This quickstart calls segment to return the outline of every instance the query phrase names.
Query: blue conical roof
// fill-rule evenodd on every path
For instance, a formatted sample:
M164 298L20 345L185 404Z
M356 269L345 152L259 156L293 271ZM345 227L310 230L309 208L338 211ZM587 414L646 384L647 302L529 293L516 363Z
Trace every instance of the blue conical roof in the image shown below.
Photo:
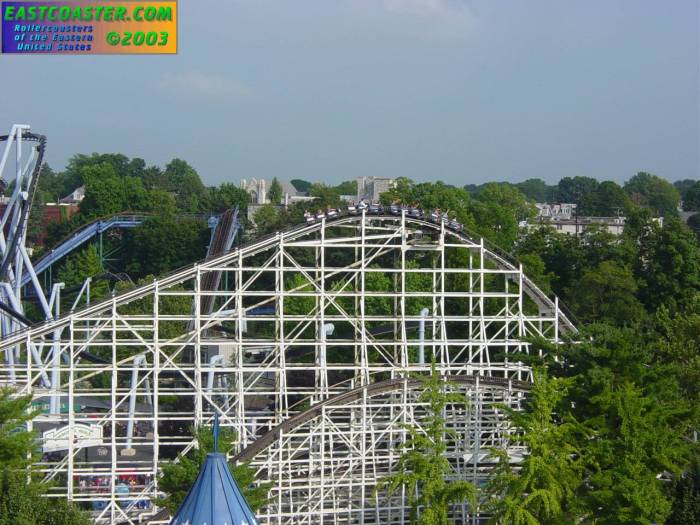
M171 521L169 525L258 525L258 522L232 476L227 463L226 457L220 453L209 453L206 458L201 468L197 478L177 512ZM218 414L216 414L213 434L214 438L214 450L217 450L219 429Z
M258 525L256 518L240 491L230 472L225 456L220 453L209 453L196 480L182 504L171 521L169 525Z

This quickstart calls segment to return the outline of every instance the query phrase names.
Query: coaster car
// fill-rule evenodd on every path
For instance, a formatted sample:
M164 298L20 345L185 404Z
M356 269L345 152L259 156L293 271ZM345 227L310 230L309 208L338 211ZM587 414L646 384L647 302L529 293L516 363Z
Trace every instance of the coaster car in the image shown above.
M419 218L417 219L423 218L423 213L421 209L417 207L409 207L408 210L408 215L413 218Z

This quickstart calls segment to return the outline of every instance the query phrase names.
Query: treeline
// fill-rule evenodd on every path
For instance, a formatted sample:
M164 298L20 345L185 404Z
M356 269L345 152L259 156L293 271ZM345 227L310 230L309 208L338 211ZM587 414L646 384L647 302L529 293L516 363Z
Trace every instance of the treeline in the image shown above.
M205 187L196 171L185 161L175 158L163 168L148 165L140 158L131 159L120 154L95 154L73 156L63 172L55 172L45 165L38 183L36 201L32 212L30 233L36 233L40 223L43 203L54 202L81 186L85 186L85 197L79 205L79 211L69 220L48 224L45 249L50 248L72 232L97 218L105 218L118 213L132 212L152 214L139 228L120 232L111 232L104 242L102 255L110 253L109 270L116 273L126 272L134 281L146 275L156 275L198 260L205 255L210 233L207 224L207 215L221 212L236 205L245 208L250 200L248 194L230 182L213 187ZM70 275L63 275L69 282L81 280L91 275L78 265L73 264ZM91 271L104 271L103 265L106 255L95 269L95 252ZM85 254L75 254L74 258L81 257L85 258Z
M562 178L556 185L549 185L541 179L533 178L517 183L502 183L515 187L528 198L539 203L576 203L579 215L596 216L611 216L624 215L632 206L641 206L649 209L658 216L675 216L682 202L684 211L700 211L700 181L686 180L678 181L673 184L658 176L644 172L639 172L621 185L611 181L599 181L595 178L579 176ZM478 194L486 185L471 185L463 187L473 195Z

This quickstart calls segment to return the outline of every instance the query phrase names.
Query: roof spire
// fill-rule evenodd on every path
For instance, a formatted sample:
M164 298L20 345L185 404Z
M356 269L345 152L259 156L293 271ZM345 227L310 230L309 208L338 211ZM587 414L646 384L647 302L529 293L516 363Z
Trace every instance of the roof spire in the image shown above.
M207 454L196 479L180 507L171 521L169 525L258 525L258 522L232 475L224 453L218 453L219 423L219 415L218 411L214 413L213 438L214 451Z
M218 451L219 425L219 412L215 411L214 417L213 436L213 451L211 452L217 453Z

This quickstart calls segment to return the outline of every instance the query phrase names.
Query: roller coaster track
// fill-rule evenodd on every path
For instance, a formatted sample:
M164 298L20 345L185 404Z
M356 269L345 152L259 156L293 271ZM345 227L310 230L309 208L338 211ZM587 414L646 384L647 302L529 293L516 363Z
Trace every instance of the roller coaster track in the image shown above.
M34 267L37 274L44 272L55 263L94 237L111 229L116 229L133 228L141 225L148 215L142 214L125 214L121 213L110 217L97 219L81 227L64 238L59 244L43 255L38 260L34 262ZM28 284L31 276L25 275L22 280L22 286Z
M480 442L465 441L465 471L477 481L489 467L483 456L490 447L499 446L508 431L496 406L518 407L525 397L530 369L518 356L531 352L528 336L542 336L553 342L577 330L555 300L548 297L522 273L519 263L474 235L429 220L402 215L362 213L296 225L234 248L224 232L235 217L221 220L222 233L213 235L208 258L148 283L54 319L9 333L0 343L0 349L18 348L20 357L35 348L42 355L60 355L64 360L43 365L61 375L60 391L96 397L114 408L93 414L69 412L68 429L89 423L114 428L132 417L158 433L139 436L135 443L143 462L131 464L123 431L104 437L105 459L82 460L81 450L93 445L70 442L66 456L46 474L49 480L68 474L87 477L94 467L112 459L105 472L114 479L125 468L148 474L149 481L139 495L126 497L112 491L101 496L70 483L62 489L71 500L107 502L107 510L95 518L101 523L134 522L139 511L126 501L152 499L159 496L154 480L165 457L163 450L186 452L193 442L178 426L208 424L215 410L237 435L236 459L250 461L264 480L276 481L274 502L260 523L282 523L278 517L316 525L317 507L326 512L323 523L353 522L376 503L371 495L376 479L391 466L391 454L404 422L420 416L419 386L412 374L426 372L425 362L417 359L419 342L434 354L440 371L470 396L469 417L450 420ZM16 366L17 385L43 399L52 393L40 384L41 370L24 358ZM426 334L415 334L417 298L434 301ZM395 276L387 289L364 288L365 277L382 273ZM405 285L404 275L433 275L431 289ZM360 476L361 493L348 489L346 483L368 461L374 470ZM362 308L377 296L398 305L381 314L372 305L368 314ZM137 399L153 399L152 411L128 413L129 402ZM168 309L169 297L189 298L194 308ZM172 391L182 398L181 408L165 404L159 400ZM94 391L91 378L114 378L106 389ZM219 274L231 279L231 286L214 293ZM335 322L337 334L325 339L320 328ZM84 351L94 352L108 362L86 362ZM383 519L393 512L390 503L373 523L390 523ZM309 350L310 359L290 359L296 353ZM124 388L131 374L139 376L132 389ZM323 449L335 459L317 463ZM336 491L343 504L336 505L328 490ZM371 331L391 322L392 331ZM305 298L302 309L289 299ZM303 284L287 287L297 276ZM206 297L215 297L213 312ZM243 319L254 328L243 329ZM61 415L44 419L58 422Z
M22 134L23 141L38 142L37 155L31 175L31 183L27 191L27 197L22 202L19 223L16 230L16 235L9 239L10 243L5 252L5 256L0 267L0 280L5 281L8 268L11 258L16 252L20 241L23 241L30 210L34 199L39 178L41 173L46 144L46 137L42 135L26 132ZM0 142L6 142L10 135L0 135Z
M294 225L274 233L260 237L241 246L235 250L211 259L175 270L162 276L155 282L146 284L121 293L114 297L97 302L80 310L76 310L72 315L89 315L97 313L114 302L123 303L139 299L151 294L158 287L162 288L179 284L191 278L198 264L216 266L225 264L239 252L246 255L254 254L267 249L274 240L282 238L288 241L300 238L321 228L321 223L303 224ZM546 296L532 280L523 275L523 285L529 296L542 311L558 312L562 332L574 333L578 331L574 322L556 297L553 299ZM69 324L71 316L65 315L53 321L36 324L13 334L0 341L0 349L22 341L26 336L26 332L31 331L33 336L40 336ZM498 269L509 270L517 270L517 266L505 254L489 250L489 259ZM342 215L335 219L326 221L330 225L346 225L360 221L362 217L353 215ZM407 217L406 222L439 231L441 226L427 220ZM448 232L463 242L480 244L475 237L470 236L468 232L450 231ZM389 215L371 215L367 219L399 221L400 217ZM479 238L482 243L484 238Z
M109 217L97 219L81 227L67 236L57 245L34 262L34 267L37 274L42 273L58 261L96 236L112 229L128 229L138 227L151 215L134 213L120 213ZM238 230L238 206L234 210L230 210L224 213L215 230L212 244L209 249L208 258L222 253L230 248ZM31 276L25 275L22 280L22 286L28 284Z
M80 310L76 310L73 315L89 315L98 312L112 302L129 302L143 297L153 292L157 286L164 287L178 284L192 277L194 265L189 265L159 277L158 284L151 283L123 292L112 298L97 302ZM287 240L292 240L313 232L320 227L320 223L313 224L298 224L272 234L260 237L243 245L235 250L249 254L264 250L274 239L283 237ZM561 306L561 302L546 296L532 280L523 275L523 284L529 295L542 310L558 311L562 329L567 332L574 333L578 331L570 316ZM70 324L67 315L52 322L40 323L17 332L0 343L0 348L21 342L27 331L31 331L35 335L42 335L56 328ZM512 270L517 268L507 257L491 250L490 259L500 269ZM407 217L406 222L418 224L434 230L439 230L441 226L426 220ZM327 223L339 225L361 220L359 216L342 216ZM226 262L232 257L229 252L205 262L215 266ZM466 232L449 231L463 242L478 242ZM397 220L397 216L387 215L375 215L367 218Z
M254 442L231 458L232 463L249 461L283 435L320 415L326 407L333 406L346 405L363 398L364 396L371 397L400 390L405 387L412 391L424 385L422 381L416 378L396 378L382 381L359 387L329 398L298 414L286 420L260 437ZM495 377L479 376L451 375L441 377L441 379L454 384L464 384L484 387L509 388L524 392L529 391L531 383Z
M228 461L233 464L245 463L249 462L280 438L322 414L325 409L351 404L364 398L370 398L384 394L405 390L419 390L424 383L419 378L395 378L361 386L334 396L286 420L261 436L247 447L231 457ZM449 375L441 376L442 380L452 385L467 386L478 388L506 389L523 393L530 392L531 383L495 377L481 376ZM164 509L148 519L147 523L161 522L169 517L168 509Z

